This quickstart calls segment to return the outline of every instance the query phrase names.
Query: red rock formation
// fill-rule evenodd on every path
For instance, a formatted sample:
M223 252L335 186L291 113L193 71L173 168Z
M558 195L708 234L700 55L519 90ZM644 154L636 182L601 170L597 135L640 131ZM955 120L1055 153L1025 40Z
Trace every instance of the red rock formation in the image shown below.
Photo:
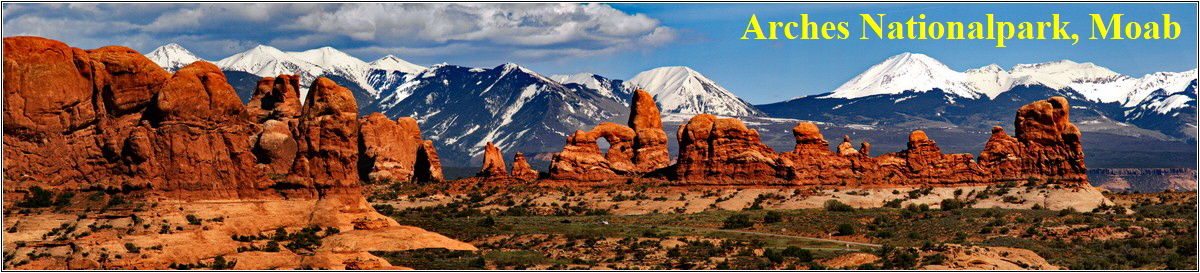
M1084 163L1079 129L1069 122L1069 106L1065 98L1053 97L1046 100L1031 103L1018 109L1014 124L1016 131L1016 138L1010 137L999 127L993 128L993 135L989 140L979 158L979 164L988 170L994 179L1018 180L1033 178L1045 179L1050 178L1069 181L1086 181L1086 167Z
M359 179L357 170L358 150L358 134L357 105L350 91L337 85L331 80L319 77L311 86L297 127L298 154L289 174L289 179L302 185L325 188L340 187L357 187Z
M147 106L164 83L170 78L171 74L163 70L155 63L143 57L132 49L116 46L110 46L88 51L88 56L94 61L95 68L98 73L94 74L95 85L107 87L99 90L100 96L111 115L117 116L140 111Z
M36 37L4 37L4 134L32 140L48 137L52 134L69 134L97 122L97 114L104 109L96 109L93 76L97 72L86 52L76 48L72 48L60 42Z
M599 125L587 132L579 131L568 137L567 145L562 152L555 154L550 171L552 177L563 179L570 179L592 181L616 178L634 171L635 167L632 161L634 156L633 141L636 136L635 132L630 128L622 125L607 122ZM599 138L603 138L611 145L606 153L601 153L598 143Z
M794 151L776 154L768 147L760 143L758 134L735 119L720 119L710 115L697 115L679 129L680 151L677 164L670 171L680 184L760 185L765 184L858 186L863 185L938 185L996 183L1034 178L1073 182L1085 182L1078 129L1067 120L1069 107L1063 98L1052 98L1022 107L1018 112L1016 123L1019 134L1017 138L1009 137L998 126L976 164L971 154L944 154L932 139L920 130L911 132L906 150L870 157L870 143L862 142L860 148L855 150L847 135L834 153L815 124L804 122L792 129L796 143ZM610 124L589 132L578 131L569 137L567 147L555 156L550 170L552 179L589 181L616 180L638 173L620 171L610 149L608 156L602 156L596 144L603 128L616 127ZM634 149L635 166L638 149Z
M676 168L677 177L683 181L726 180L740 180L749 183L780 180L777 176L778 156L771 148L761 143L757 131L748 128L739 120L732 118L717 118L705 113L694 117L679 130L680 154Z
M667 167L671 163L667 149L667 135L663 130L660 113L651 95L639 89L633 96L629 126L606 122L599 125L587 132L578 131L567 138L567 143L562 152L554 154L549 172L552 178L588 181L597 181L614 179L630 175L639 175ZM597 142L601 137L611 145L607 152L601 153Z
M536 180L538 177L538 173L526 162L525 158L521 152L517 152L514 158L513 168L512 172L512 176L515 178L528 181Z
M299 96L299 75L279 75L277 78L267 77L260 80L251 99L247 104L247 109L255 120L260 121L264 121L268 119L275 119L286 120L298 117L301 113L301 104Z
M292 131L288 123L277 120L267 120L263 125L263 131L251 141L255 143L253 150L260 164L264 164L264 168L271 174L286 174L290 169L294 161L298 149L298 145L292 134Z
M667 147L668 140L661 121L660 112L652 96L643 90L636 90L633 95L631 103L631 111L629 125L636 134L633 140L633 172L644 173L666 167L671 163Z
M419 148L417 154L414 170L414 176L417 181L434 182L439 182L443 180L443 174L439 156L438 156L431 140L425 140Z
M921 130L915 130L910 135L906 150L897 153L887 154L880 157L895 157L904 161L904 166L899 166L902 176L910 180L902 183L911 184L922 184L968 182L979 181L976 170L972 168L972 156L968 154L943 154L940 149L933 140L929 139L927 135Z
M257 159L251 151L254 129L234 90L227 82L220 69L213 64L201 61L181 68L165 83L148 111L153 114L125 141L135 148L126 156L147 160L129 162L134 175L141 180L148 181L147 188L190 191L195 192L210 192L207 197L237 197L236 193L241 190L265 189L269 186L255 166ZM136 180L127 183L138 185Z
M488 142L485 148L484 159L484 165L480 172L475 176L487 178L503 178L510 177L505 163L502 157L500 150L490 142Z
M844 156L848 156L855 155L859 154L859 151L853 148L853 146L848 136L849 135L845 136L843 141L838 147L838 154Z
M378 181L408 181L413 180L414 170L417 158L417 151L423 144L420 131L415 120L409 117L403 117L395 121L390 120L381 113L373 113L361 120L361 126L359 130L359 148L364 156L360 160L360 174L366 178Z

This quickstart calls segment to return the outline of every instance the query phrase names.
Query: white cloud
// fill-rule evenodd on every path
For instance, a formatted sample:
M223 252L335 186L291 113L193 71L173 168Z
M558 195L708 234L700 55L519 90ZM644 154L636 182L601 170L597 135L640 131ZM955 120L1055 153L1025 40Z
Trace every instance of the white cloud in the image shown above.
M141 45L145 43L180 43L209 58L226 56L259 44L267 44L287 50L300 50L333 45L352 53L461 57L465 50L529 59L566 58L651 49L676 41L677 32L644 14L630 14L602 4L552 3L361 3L345 4L229 3L183 4L139 3L111 4L80 3L66 4L22 4L4 4L4 29L6 35L35 35L59 39L75 46L95 46L91 43L123 45L149 51L158 45Z

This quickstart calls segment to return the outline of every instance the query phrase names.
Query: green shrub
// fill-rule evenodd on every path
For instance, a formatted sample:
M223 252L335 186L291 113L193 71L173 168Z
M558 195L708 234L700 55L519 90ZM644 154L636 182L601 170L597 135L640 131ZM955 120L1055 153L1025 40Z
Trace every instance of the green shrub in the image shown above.
M854 207L843 203L838 200L827 200L824 205L824 209L828 211L853 211Z
M142 249L131 242L128 242L124 244L124 246L129 253L140 253L140 249Z
M767 224L781 222L783 218L783 214L776 211L770 211L768 212L767 212L763 219L764 223L769 223Z
M751 218L746 214L734 214L725 219L723 223L723 229L734 229L747 228L753 226L753 222L749 219Z
M494 218L490 216L487 217L477 222L477 225L483 227L493 227L497 224Z
M187 214L186 217L187 222L192 225L200 225L201 223L201 219L192 214Z
M39 208L48 207L54 204L54 193L50 191L45 190L38 186L31 186L25 196L25 198L16 206L30 208Z
M942 210L947 210L945 211L961 209L966 207L966 203L964 201L954 198L948 198L950 199L945 199L941 201L940 205Z
M838 225L837 229L836 236L843 236L854 235L855 233L855 229L853 225L848 223L843 223Z

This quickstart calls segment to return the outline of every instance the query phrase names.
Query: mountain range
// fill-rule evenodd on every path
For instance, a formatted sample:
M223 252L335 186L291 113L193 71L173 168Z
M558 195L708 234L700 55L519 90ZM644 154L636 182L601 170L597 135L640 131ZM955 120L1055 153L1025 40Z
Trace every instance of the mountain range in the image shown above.
M545 164L575 130L589 130L591 125L627 119L629 99L635 89L650 91L664 114L669 132L692 115L703 113L744 118L750 126L762 131L787 129L799 120L818 121L824 126L844 129L847 134L883 137L880 132L916 129L983 132L996 124L1011 129L1011 110L1030 102L1052 96L1065 96L1072 105L1072 120L1086 132L1108 135L1096 139L1146 139L1167 143L1196 144L1196 70L1152 73L1136 79L1090 63L1077 63L1067 60L1034 64L1019 64L1008 70L994 65L959 72L924 54L902 53L873 66L831 92L760 105L750 104L702 74L686 66L659 67L639 73L626 81L589 73L546 76L511 62L490 68L476 68L442 64L424 67L390 55L368 63L331 47L289 53L269 46L259 46L215 62L246 101L259 78L285 74L300 74L303 94L307 92L307 84L317 77L326 77L351 90L359 103L360 113L381 112L392 118L411 116L418 120L426 138L434 141L447 167L477 165L489 140L507 153L522 151L536 165ZM153 61L170 71L200 59L177 44L167 44L146 55ZM976 144L964 143L961 149L977 154ZM886 139L876 147L893 146ZM777 149L788 149L786 140Z

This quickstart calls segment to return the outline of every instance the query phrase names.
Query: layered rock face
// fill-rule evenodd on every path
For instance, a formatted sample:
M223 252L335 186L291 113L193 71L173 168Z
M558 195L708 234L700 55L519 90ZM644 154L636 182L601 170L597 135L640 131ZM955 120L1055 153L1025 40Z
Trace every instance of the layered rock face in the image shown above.
M589 181L598 181L638 175L654 171L670 165L670 158L667 149L667 136L663 128L660 113L651 95L645 91L637 90L633 96L631 114L628 126L607 122L601 124L589 131L577 131L567 138L567 143L562 152L554 154L550 170L550 177L557 179L567 179ZM611 146L606 152L601 152L597 142L602 138Z
M886 186L979 184L1026 180L1031 178L1078 184L1087 184L1079 131L1068 119L1069 106L1064 98L1055 97L1027 105L1018 110L1015 123L1018 133L1016 137L1010 137L999 127L993 128L993 135L976 161L972 154L944 154L933 139L920 130L911 132L906 150L870 157L870 143L862 142L857 150L847 135L833 152L817 126L804 121L792 129L796 144L793 151L778 153L760 142L759 135L736 119L716 117L704 114L695 116L678 130L680 149L677 163L670 167L658 167L670 175L665 178L681 185L807 185ZM578 131L570 137L564 151L556 154L550 172L553 179L592 181L613 180L641 172L636 141L642 134L634 134L633 172L622 168L626 152L619 148L602 155L596 144L596 138L604 137L617 148L624 143L621 134L600 135L619 125L606 123L589 132ZM642 124L650 123L635 117L631 121Z
M506 165L502 157L500 150L490 142L488 142L485 148L484 164L480 172L478 172L476 176L486 178L507 178L509 175Z
M440 163L432 146L426 148L421 136L421 132L415 119L408 117L402 117L395 121L390 120L382 114L374 113L361 120L359 144L362 156L359 160L361 176L378 181L422 181L441 180ZM416 176L418 166L424 167L424 174L420 177ZM428 153L421 157L424 150L428 149ZM426 162L418 163L418 159ZM436 164L429 160L437 160Z
M288 176L288 181L306 186L323 188L354 187L359 180L357 168L358 152L358 130L357 105L349 90L339 86L329 79L319 77L311 86L297 126L298 153Z
M34 185L61 190L115 189L128 191L149 190L187 199L253 198L278 195L278 190L290 191L287 197L316 197L327 191L356 190L360 180L371 176L441 181L441 165L430 141L422 141L415 120L405 118L394 122L378 116L365 117L360 125L356 104L350 91L325 78L315 81L305 105L300 106L298 76L286 75L261 80L249 105L243 105L219 68L201 60L170 74L132 49L120 47L80 50L56 41L34 37L4 37L4 146L6 190L19 190ZM363 178L359 174L360 157L371 159L370 169Z

